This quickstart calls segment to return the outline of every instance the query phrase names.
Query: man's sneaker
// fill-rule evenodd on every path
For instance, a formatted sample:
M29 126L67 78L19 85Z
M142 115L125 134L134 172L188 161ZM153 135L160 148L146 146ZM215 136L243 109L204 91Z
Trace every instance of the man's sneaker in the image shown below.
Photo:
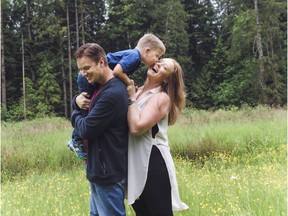
M83 159L87 159L87 153L86 153L83 145L83 141L79 140L77 141L74 139L73 139L69 141L67 147L79 158Z

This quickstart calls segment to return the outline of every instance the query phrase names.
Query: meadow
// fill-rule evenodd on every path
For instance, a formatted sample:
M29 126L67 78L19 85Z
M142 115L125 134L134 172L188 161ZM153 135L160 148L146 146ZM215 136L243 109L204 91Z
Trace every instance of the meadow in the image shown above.
M188 109L184 111L176 124L170 127L168 132L171 150L174 159L181 198L191 209L181 212L175 212L175 216L232 216L282 216L287 215L287 110L263 107L229 110L231 111L219 110L213 112ZM83 161L75 157L66 147L66 143L70 138L72 129L69 121L61 118L44 118L31 121L12 123L1 122L1 215L5 216L30 215L52 215L76 215L89 215L89 186L85 177ZM127 216L134 216L132 208L126 204Z

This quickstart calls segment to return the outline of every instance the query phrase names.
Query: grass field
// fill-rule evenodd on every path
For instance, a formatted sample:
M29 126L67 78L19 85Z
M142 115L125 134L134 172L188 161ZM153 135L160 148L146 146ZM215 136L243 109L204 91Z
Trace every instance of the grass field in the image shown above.
M219 110L215 112L211 112L192 110L185 110L176 125L169 128L169 137L171 149L174 159L181 198L191 208L183 212L175 212L175 216L245 215L274 216L287 215L287 115L286 109L273 109L262 107L253 109L227 111ZM59 118L33 120L32 121L15 123L2 123L1 142L1 216L12 215L52 215L89 215L89 186L85 176L83 162L72 155L66 148L66 143L70 137L72 130L69 121ZM127 205L127 216L134 215L131 207Z

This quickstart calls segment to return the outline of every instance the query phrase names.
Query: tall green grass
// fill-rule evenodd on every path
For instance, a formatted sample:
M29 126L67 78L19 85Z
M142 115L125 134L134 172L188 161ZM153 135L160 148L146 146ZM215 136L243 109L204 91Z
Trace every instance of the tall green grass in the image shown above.
M182 212L176 212L174 216L209 215L257 215L262 216L286 215L287 211L286 201L287 197L287 159L286 144L287 120L286 109L272 109L264 107L253 109L230 111L219 110L214 112L191 110L186 109L177 123L169 129L169 136L171 151L174 157L180 193L183 201L189 205L190 210ZM71 136L72 129L69 121L59 118L52 118L16 123L2 123L1 146L1 215L89 215L89 185L85 177L83 161L75 157L67 150L66 145ZM128 216L134 215L130 206L126 206Z
M169 139L172 153L175 155L179 155L191 159L197 158L198 156L209 155L213 152L229 152L234 156L246 154L257 154L257 152L267 148L279 148L280 144L286 144L287 140L286 131L287 133L287 112L283 109L273 109L266 107L258 107L254 109L249 109L230 111L219 110L214 112L191 110L185 110L184 113L176 124L169 128Z
M14 179L30 173L32 171L37 170L37 172L45 172L51 170L65 170L75 166L79 166L84 163L72 155L66 148L68 140L71 139L72 128L69 121L61 118L45 118L43 119L38 119L31 121L26 121L15 123L2 123L1 128L1 164L2 182L4 182L8 179Z

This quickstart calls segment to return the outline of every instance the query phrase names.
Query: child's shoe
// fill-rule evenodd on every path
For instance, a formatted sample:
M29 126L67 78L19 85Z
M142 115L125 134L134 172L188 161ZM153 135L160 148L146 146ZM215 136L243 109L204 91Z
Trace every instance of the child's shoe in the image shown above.
M87 152L86 154L85 149L83 143L83 141L81 140L77 140L73 139L69 141L67 147L79 158L83 159L87 159Z

